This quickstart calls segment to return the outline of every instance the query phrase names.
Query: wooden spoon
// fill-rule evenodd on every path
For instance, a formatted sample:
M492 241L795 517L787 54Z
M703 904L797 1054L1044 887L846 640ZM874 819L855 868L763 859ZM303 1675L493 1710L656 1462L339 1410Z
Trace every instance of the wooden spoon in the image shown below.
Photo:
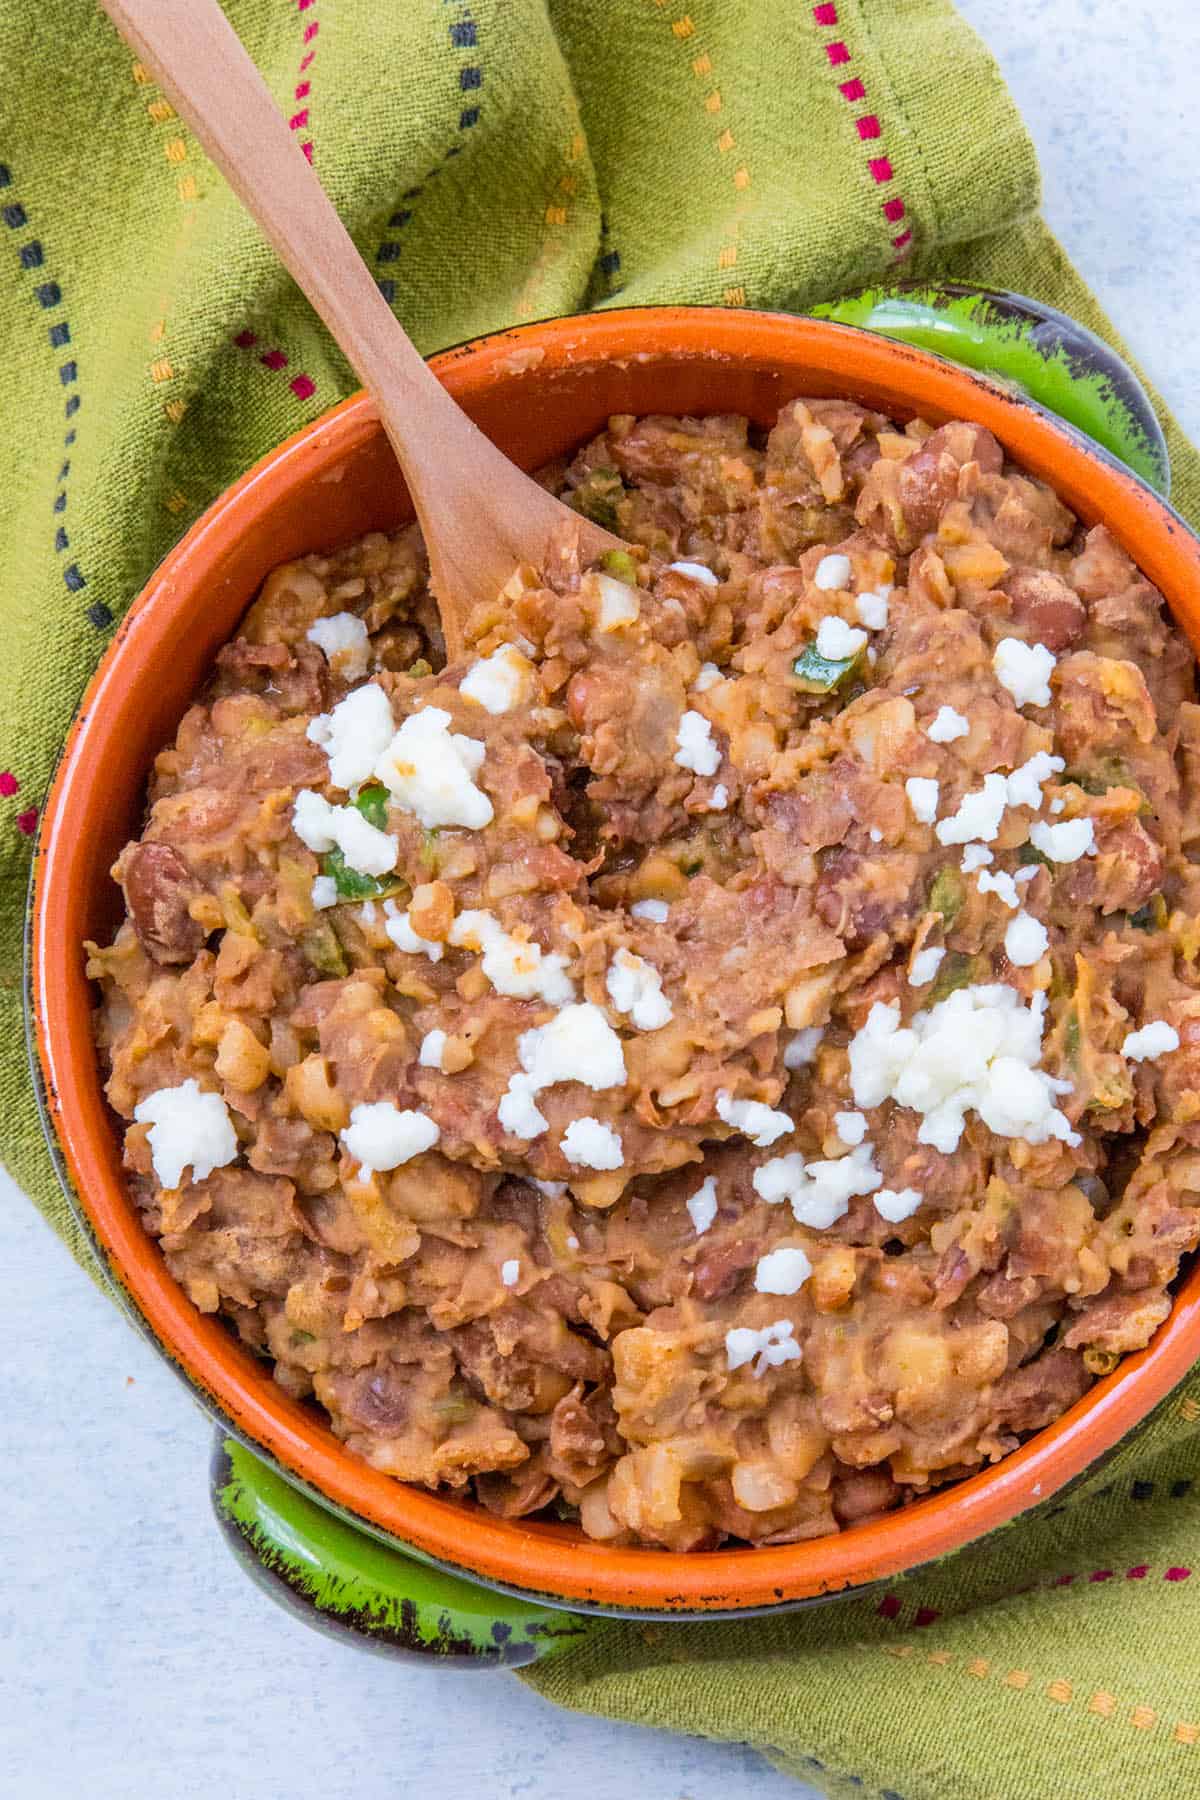
M565 522L578 535L582 557L591 561L621 541L566 507L507 459L447 395L391 312L253 63L215 0L101 0L108 15L154 76L258 224L372 395L409 487L428 550L431 576L450 659L463 650L463 621L475 603L494 599L519 562L543 566L549 539Z

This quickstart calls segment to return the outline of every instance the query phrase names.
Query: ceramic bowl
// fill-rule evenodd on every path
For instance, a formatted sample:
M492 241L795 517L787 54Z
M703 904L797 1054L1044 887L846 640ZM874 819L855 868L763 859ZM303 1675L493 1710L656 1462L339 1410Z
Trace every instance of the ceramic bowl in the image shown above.
M391 1480L348 1453L315 1410L288 1397L218 1318L199 1314L173 1279L125 1191L116 1123L106 1108L91 1033L92 995L80 945L113 930L121 907L108 870L141 817L145 777L265 574L281 560L334 547L371 529L393 529L410 516L407 496L369 399L355 396L272 452L214 503L171 553L128 612L83 701L49 797L36 857L31 954L32 1015L52 1141L97 1248L134 1314L233 1441L269 1462L281 1493L300 1489L339 1533L352 1524L381 1544L485 1584L558 1607L664 1615L730 1614L797 1603L857 1588L948 1553L1052 1496L1104 1454L1177 1383L1200 1354L1200 1269L1181 1278L1172 1313L1150 1344L1002 1462L893 1514L812 1542L688 1555L597 1544L568 1524L512 1520ZM856 325L739 310L663 308L605 312L517 328L443 353L432 365L461 406L520 464L530 469L584 441L615 412L741 412L764 424L794 395L846 395L896 416L967 417L989 427L1019 464L1050 482L1085 523L1104 522L1167 599L1181 629L1200 642L1200 545L1149 483L1166 477L1161 439L1141 392L1120 363L1081 372L1064 321L1039 313L1044 342L1030 350L1029 322L1001 383L875 332L878 305L892 306L891 328L943 346L948 319L979 298L892 296L850 306ZM1055 419L1012 385L1041 390L1065 357L1086 389L1087 425L1107 450Z

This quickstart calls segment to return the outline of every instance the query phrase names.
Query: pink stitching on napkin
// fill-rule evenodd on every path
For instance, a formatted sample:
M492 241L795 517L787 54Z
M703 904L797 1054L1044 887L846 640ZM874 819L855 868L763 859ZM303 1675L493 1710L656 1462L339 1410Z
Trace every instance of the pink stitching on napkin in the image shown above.
M275 372L285 369L289 364L289 356L277 346L259 354L258 361L270 371ZM316 391L315 379L302 373L290 379L288 384L292 393L300 400L308 400ZM244 329L235 335L232 341L236 347L245 350L253 350L258 344L257 334L252 329Z
M14 774L6 770L0 773L0 797L9 798L17 794L20 785Z
M289 128L294 132L309 131L309 108L305 106L289 119ZM320 26L315 20L305 26L302 36L302 45L307 46L316 38ZM300 148L309 162L313 162L314 148L311 133L300 142ZM307 50L299 63L299 73L302 77L314 60L316 50ZM302 79L295 89L295 100L307 99L311 83ZM296 10L302 14L310 9L316 0L296 0Z
M878 141L883 137L883 123L876 112L857 115L853 121L859 142ZM889 185L895 179L893 166L887 154L868 158L867 168L877 186ZM860 77L853 76L838 83L838 90L844 100L851 105L867 100L866 86ZM822 0L812 6L812 19L817 27L827 29L838 26L837 5ZM837 38L823 45L830 68L841 67L852 61L851 51L844 40ZM912 228L906 228L891 237L892 265L903 262L911 252L913 241ZM883 201L881 210L886 221L895 225L905 216L906 208L903 199L893 195Z

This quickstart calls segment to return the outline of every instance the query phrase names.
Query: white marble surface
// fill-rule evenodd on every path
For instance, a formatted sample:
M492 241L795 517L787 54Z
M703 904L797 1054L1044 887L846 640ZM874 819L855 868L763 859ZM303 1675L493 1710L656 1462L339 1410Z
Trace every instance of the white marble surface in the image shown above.
M233 1567L209 1519L205 1489L210 1432L172 1378L77 1271L12 1185L0 1174L4 1234L0 1286L7 1349L0 1357L0 1417L5 1421L6 1495L0 1516L0 1798L56 1800L80 1790L94 1800L382 1800L409 1791L444 1800L475 1791L491 1800L620 1800L632 1792L651 1800L803 1800L805 1791L768 1770L751 1752L559 1714L507 1676L476 1677L390 1664L334 1645L284 1616ZM1049 218L1191 431L1200 434L1200 266L1200 118L1192 95L1200 54L1200 11L1193 0L1162 0L1154 11L1118 0L1059 0L1034 8L1005 0L965 0L964 10L995 49L1042 151ZM357 1748L368 1725L372 1751Z

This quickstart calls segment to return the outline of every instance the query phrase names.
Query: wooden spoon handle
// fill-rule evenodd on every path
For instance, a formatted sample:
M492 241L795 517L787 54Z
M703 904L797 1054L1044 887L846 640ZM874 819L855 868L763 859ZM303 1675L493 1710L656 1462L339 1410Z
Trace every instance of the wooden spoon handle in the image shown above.
M216 0L101 0L108 15L148 67L264 233L371 393L403 469L429 549L432 579L451 657L461 649L461 618L473 602L495 596L519 560L538 560L555 525L567 514L561 504L511 464L452 401L395 319L257 70ZM576 519L590 555L618 541Z

